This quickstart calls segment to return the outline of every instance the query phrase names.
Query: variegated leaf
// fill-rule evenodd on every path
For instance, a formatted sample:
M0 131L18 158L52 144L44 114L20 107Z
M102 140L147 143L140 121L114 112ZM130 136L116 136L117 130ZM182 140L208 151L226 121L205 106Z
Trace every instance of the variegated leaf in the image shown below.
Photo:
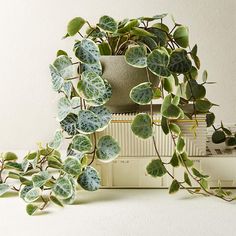
M54 149L58 149L61 145L63 138L63 134L61 130L57 130L55 133L53 141L49 142L48 145L50 148Z
M71 148L77 151L82 152L90 152L92 148L92 143L90 139L87 135L79 134L75 136L74 136L72 140L72 144Z

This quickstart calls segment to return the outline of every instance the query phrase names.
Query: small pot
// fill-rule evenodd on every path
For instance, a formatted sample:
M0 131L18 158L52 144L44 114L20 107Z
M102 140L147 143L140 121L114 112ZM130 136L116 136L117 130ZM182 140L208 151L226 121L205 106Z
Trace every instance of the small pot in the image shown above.
M123 113L134 112L138 111L139 105L134 103L129 96L130 90L135 86L141 83L148 81L146 68L137 68L133 67L126 63L125 58L122 54L117 56L101 56L100 60L103 68L103 78L109 81L112 87L112 96L106 105L111 112L116 113ZM149 72L149 76L151 81L153 85L157 84L159 80L158 77Z

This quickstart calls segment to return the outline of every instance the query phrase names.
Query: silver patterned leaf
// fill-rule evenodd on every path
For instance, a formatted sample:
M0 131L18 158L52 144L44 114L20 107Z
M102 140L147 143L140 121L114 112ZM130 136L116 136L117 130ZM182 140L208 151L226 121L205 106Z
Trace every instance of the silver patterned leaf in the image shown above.
M170 72L168 68L169 60L169 56L166 50L162 49L155 49L148 55L147 60L147 65L149 70L154 74L158 76L167 77L169 77L171 73Z
M105 87L104 81L100 76L95 73L91 71L86 71L82 73L81 78L77 86L79 94L82 98L90 100L93 100L101 96L105 93L106 88Z
M79 135L75 135L72 140L72 144L71 148L77 151L82 152L90 152L92 148L92 146L93 146L91 141L89 137L85 135L81 134L77 134Z
M82 188L88 191L94 191L98 189L99 189L100 185L100 178L97 171L92 167L91 166L87 166L83 172L78 178L78 182Z
M112 17L105 15L106 16L102 16L99 20L99 22L98 27L107 32L111 32L112 33L116 32L118 28L118 24L117 23Z
M102 123L100 119L96 114L89 110L80 110L78 116L77 128L81 133L85 134L89 134L93 133L102 127Z
M150 116L147 114L142 113L137 115L136 115L131 125L131 129L135 135L141 138L146 139L152 136L153 132L152 126L152 122Z
M145 68L147 66L147 62L146 49L144 46L134 45L136 46L131 46L126 50L125 57L126 62L130 65L134 67L141 68Z
M77 197L76 196L76 192L74 192L71 197L63 200L63 203L69 205L73 204L75 201Z
M76 57L83 63L88 64L93 64L99 61L99 59L100 55L98 46L91 40L89 39L84 39L79 42L78 42L76 46L75 53Z
M66 97L61 97L58 102L57 106L58 112L58 120L61 121L66 118L66 116L70 113L71 113L72 108L71 103Z
M101 131L105 129L110 122L112 118L112 113L104 106L98 106L96 107L90 107L89 110L96 114L100 119L101 123L101 126L99 130L97 131Z
M70 156L68 156L64 162L63 168L65 172L71 175L77 176L81 173L81 169L82 167L80 162L77 158Z
M151 84L150 82L144 82L134 87L130 92L130 98L136 103L142 105L148 104L152 99L153 97L153 93L152 89Z
M28 203L30 203L36 201L40 196L42 192L40 188L38 187L34 187L28 191L25 195L24 200Z
M9 185L5 183L1 183L0 186L0 196L1 196L10 190L10 186Z
M52 190L55 195L60 199L65 199L70 198L73 194L74 190L70 180L69 179L66 175L62 177L60 177L58 178Z
M34 174L32 177L33 186L35 187L39 187L39 188L43 186L47 181L48 180L50 179L49 173L46 171L42 171L37 174Z
M77 115L70 113L65 119L60 122L60 124L63 130L67 132L70 135L75 135L77 132L77 125L78 119Z
M68 56L63 55L58 57L57 57L53 64L54 68L55 67L62 77L62 78L67 79L75 77L77 74L77 69Z
M104 136L99 139L96 154L98 159L103 162L109 162L115 159L119 155L120 151L120 147L116 140L110 136L109 135L105 135L107 136Z
M53 149L58 149L61 145L63 138L63 134L61 130L57 130L55 133L54 138L51 142L48 143L48 146Z
M61 88L64 82L64 79L63 78L54 66L50 65L49 66L51 77L52 84L53 88L55 91L59 91Z
M68 81L64 82L64 83L61 89L69 99L71 97L72 87L73 85L71 81Z
M71 112L77 115L78 113L81 109L81 101L80 97L74 97L70 100L72 109Z
M100 77L102 74L102 66L100 61L97 62L93 64L81 64L81 72L88 71L92 71L99 75Z
M90 106L101 106L105 104L107 102L108 102L112 95L112 88L108 81L104 79L105 89L104 93L94 100L86 100L86 103Z

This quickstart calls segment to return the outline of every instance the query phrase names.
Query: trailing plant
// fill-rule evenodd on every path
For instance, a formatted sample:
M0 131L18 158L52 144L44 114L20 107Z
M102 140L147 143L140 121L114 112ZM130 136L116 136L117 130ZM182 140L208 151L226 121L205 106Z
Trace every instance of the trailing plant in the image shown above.
M57 130L53 140L44 147L40 145L37 151L29 152L20 162L14 153L9 152L1 154L0 163L0 196L9 191L13 190L19 192L19 196L28 203L26 209L29 216L43 209L51 202L57 205L72 204L75 200L78 187L90 191L98 190L100 183L99 173L91 165L96 157L103 162L113 161L119 154L120 148L117 142L110 136L106 135L97 140L97 133L105 129L113 116L105 106L112 95L112 88L108 81L102 78L103 70L100 60L100 55L124 55L127 63L136 68L145 68L147 73L147 82L135 86L130 92L130 98L139 105L150 104L150 112L137 114L132 123L131 128L134 134L143 139L152 138L157 157L147 167L147 172L154 177L161 177L168 174L173 180L168 192L173 193L183 188L192 194L212 195L227 201L232 201L231 192L223 190L220 185L215 191L208 186L208 175L202 173L195 168L185 149L185 143L181 129L175 121L187 117L195 121L193 132L198 127L197 114L205 113L208 127L213 126L215 131L212 136L212 142L217 143L225 142L229 145L236 145L236 136L221 124L219 128L214 127L215 114L209 110L216 105L207 99L205 86L212 83L207 81L207 72L203 71L201 83L198 79L200 64L197 45L190 49L189 44L189 34L187 26L176 23L173 18L173 26L171 30L163 21L167 14L150 17L142 17L135 19L125 19L119 22L108 16L102 16L97 24L93 26L81 17L77 17L68 22L67 33L64 38L78 36L73 47L75 61L63 50L57 51L57 57L50 67L51 76L53 89L61 95L58 104L58 120L62 129ZM153 133L155 125L161 125L164 134L171 136L175 147L170 163L164 163L159 153ZM157 99L161 100L161 124L157 123L153 118L153 101ZM176 179L168 170L168 165L176 168L181 164L185 169L183 180ZM59 150L63 140L69 141L66 154L61 154ZM150 73L156 75L159 79L159 84L153 88ZM192 106L192 112L187 112L183 109L187 103ZM199 187L192 189L192 181L196 182Z

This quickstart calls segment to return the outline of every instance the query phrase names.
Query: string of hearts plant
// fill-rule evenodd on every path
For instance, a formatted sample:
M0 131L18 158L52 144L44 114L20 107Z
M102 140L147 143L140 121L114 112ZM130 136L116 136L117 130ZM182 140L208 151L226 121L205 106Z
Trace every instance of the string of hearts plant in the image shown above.
M99 19L99 23L93 26L87 21L80 17L73 18L68 24L66 38L78 35L73 48L76 61L72 61L65 51L59 49L56 59L50 67L53 89L63 96L58 100L58 119L62 128L56 131L54 139L44 147L40 144L37 151L28 153L21 163L13 152L2 153L0 161L0 196L12 190L18 192L20 197L28 203L26 209L29 216L43 209L51 202L60 206L73 203L76 199L77 188L81 187L86 190L93 191L99 189L100 179L98 173L91 165L96 157L103 162L113 161L119 154L120 148L116 140L110 136L106 135L97 140L96 133L105 129L111 120L112 115L105 105L112 95L112 88L108 81L102 78L103 70L100 61L100 55L124 55L127 63L135 68L145 68L147 73L147 82L135 86L130 92L130 98L139 105L150 105L150 112L137 114L132 123L131 128L134 134L143 139L152 138L157 157L147 167L147 172L154 177L161 177L167 174L173 179L169 192L173 193L184 187L191 194L213 195L226 201L235 200L230 191L223 190L220 185L217 189L213 190L208 186L207 175L194 168L192 161L185 150L185 142L180 128L175 121L187 117L195 121L193 129L197 127L197 114L202 113L206 114L207 127L212 126L215 131L212 137L213 142L218 143L225 142L232 146L236 144L236 136L222 124L218 129L214 125L215 115L209 110L214 104L205 98L206 92L205 85L210 84L207 80L207 72L203 71L202 82L197 81L200 65L200 61L197 55L197 44L191 49L189 45L188 28L175 22L171 30L163 23L163 19L167 14L150 17L142 17L135 19L126 19L118 22L108 16L103 16ZM155 125L161 125L163 132L167 135L171 135L175 148L173 155L169 163L162 162L153 132ZM155 122L153 118L153 99L162 99L161 114L161 124ZM168 165L177 168L180 164L186 169L182 180L176 179L168 170ZM58 151L63 140L69 140L67 153L63 155ZM150 73L156 75L161 83L153 88ZM184 112L184 107L188 103L193 108L191 113ZM198 187L193 190L191 181L196 181ZM81 31L87 24L86 34Z

